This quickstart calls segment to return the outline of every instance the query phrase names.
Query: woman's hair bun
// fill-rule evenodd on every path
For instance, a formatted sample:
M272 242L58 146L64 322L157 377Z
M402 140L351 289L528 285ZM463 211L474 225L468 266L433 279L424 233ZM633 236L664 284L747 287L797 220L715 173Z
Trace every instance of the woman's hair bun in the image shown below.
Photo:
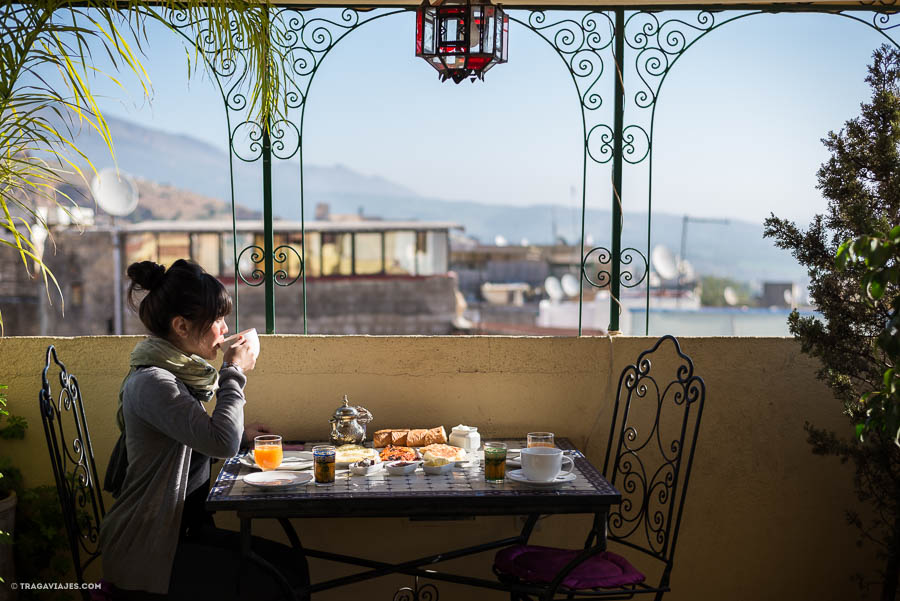
M128 268L127 273L128 277L141 288L149 291L159 286L165 277L166 271L165 267L152 261L133 262Z

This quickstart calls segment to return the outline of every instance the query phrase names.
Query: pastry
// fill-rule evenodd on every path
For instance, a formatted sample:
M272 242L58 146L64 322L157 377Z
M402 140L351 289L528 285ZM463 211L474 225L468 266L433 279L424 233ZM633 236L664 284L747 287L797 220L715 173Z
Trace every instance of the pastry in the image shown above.
M448 442L445 430L443 426L438 426L427 431L425 436L424 445L437 444L444 444Z
M414 429L409 431L407 435L406 446L417 447L425 446L427 444L426 437L429 431L425 429Z
M466 451L461 448L452 446L445 444L431 444L420 449L423 458L426 462L431 461L435 458L444 458L450 461L466 461Z
M409 430L391 430L391 440L390 444L396 446L407 446L407 437Z

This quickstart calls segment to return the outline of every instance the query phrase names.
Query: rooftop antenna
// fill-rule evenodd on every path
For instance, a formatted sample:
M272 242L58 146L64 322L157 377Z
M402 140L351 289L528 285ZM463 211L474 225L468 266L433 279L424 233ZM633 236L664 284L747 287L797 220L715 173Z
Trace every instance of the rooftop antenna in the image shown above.
M122 334L122 274L120 232L116 224L115 217L124 217L132 213L137 207L139 198L137 186L133 178L113 168L107 167L97 173L91 184L91 190L95 200L100 207L112 217L113 261L113 282L114 286L113 321L113 333L118 335Z

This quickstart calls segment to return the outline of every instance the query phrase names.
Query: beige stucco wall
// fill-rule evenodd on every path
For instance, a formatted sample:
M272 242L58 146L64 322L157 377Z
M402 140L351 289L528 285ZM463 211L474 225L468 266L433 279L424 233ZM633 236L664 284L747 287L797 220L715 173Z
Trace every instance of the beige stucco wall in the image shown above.
M855 532L845 524L844 511L855 505L851 470L832 458L813 457L805 440L804 421L849 432L838 403L814 376L815 366L790 339L684 338L681 343L707 384L707 402L676 560L670 599L848 599L861 597L850 578L869 557L855 546ZM375 413L374 427L453 425L462 422L479 426L485 436L520 436L529 430L549 429L587 447L589 457L598 464L605 449L610 408L619 372L653 341L646 338L372 337L262 336L262 354L247 386L246 420L266 422L287 438L314 440L328 436L328 419L344 394ZM56 344L62 361L79 377L101 473L117 434L113 418L118 389L136 337L85 337L77 338L0 338L0 382L8 384L10 409L31 422L26 441L0 443L24 470L30 486L53 480L37 409L39 377L47 344ZM296 524L305 544L377 557L388 546L410 557L456 545L513 534L516 526L513 518L481 518L472 521L411 523L404 520L355 520L301 521ZM588 524L583 517L553 517L542 521L533 542L578 546ZM409 580L395 577L359 586L355 593L366 598L388 598ZM489 593L439 584L442 599L503 598ZM489 577L490 555L454 562L462 569ZM313 561L313 577L318 580L344 569ZM219 525L236 528L234 516L218 515ZM263 524L253 532L279 535L273 524ZM348 598L346 593L321 598Z

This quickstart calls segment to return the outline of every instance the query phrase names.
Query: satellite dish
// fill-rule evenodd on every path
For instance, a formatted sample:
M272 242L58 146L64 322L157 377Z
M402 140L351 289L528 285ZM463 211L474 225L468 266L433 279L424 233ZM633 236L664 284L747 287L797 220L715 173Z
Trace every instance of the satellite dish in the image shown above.
M138 202L138 193L136 184L132 178L112 168L103 168L95 177L91 185L91 191L98 205L109 215L122 217L128 215L136 209Z
M506 238L501 235L496 235L494 241L495 246L501 247L503 246L507 246L508 242L507 242Z
M738 295L732 287L726 286L723 292L723 296L725 301L727 305L731 306L735 306L738 302Z
M671 280L677 278L679 272L676 260L671 251L666 247L662 245L656 245L651 254L652 265L659 276L662 280Z
M579 291L579 286L577 278L572 273L565 273L560 280L562 290L567 297L574 297L578 295Z
M544 282L544 288L548 295L552 301L560 301L565 295L559 280L553 276L548 276Z
M686 260L682 260L684 261L680 261L680 271L683 277L684 281L689 282L693 282L696 278L696 272L691 263Z

